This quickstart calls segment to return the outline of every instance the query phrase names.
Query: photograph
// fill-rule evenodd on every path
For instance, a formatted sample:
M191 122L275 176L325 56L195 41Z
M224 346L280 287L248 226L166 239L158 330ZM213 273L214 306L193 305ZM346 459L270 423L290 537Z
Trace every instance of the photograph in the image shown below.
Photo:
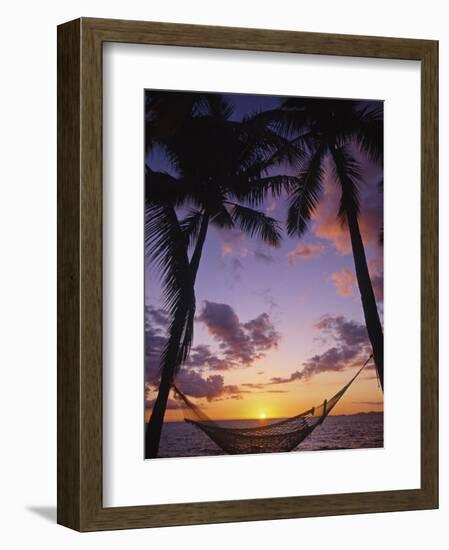
M145 179L144 246L144 383L144 419L145 459L247 454L384 448L383 287L384 189L383 170L384 101L352 98L278 96L215 92L144 90Z

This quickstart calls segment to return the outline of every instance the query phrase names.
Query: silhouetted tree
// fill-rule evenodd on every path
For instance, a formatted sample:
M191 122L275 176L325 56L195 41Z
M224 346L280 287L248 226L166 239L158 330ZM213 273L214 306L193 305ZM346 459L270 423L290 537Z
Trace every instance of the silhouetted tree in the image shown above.
M360 164L354 156L354 148L358 147L371 161L380 162L383 156L383 109L379 103L343 100L289 98L283 102L281 109L260 114L264 121L282 132L284 136L294 136L294 142L306 153L302 161L296 182L289 190L289 203L287 229L290 236L303 236L323 194L323 182L326 161L332 170L332 179L341 191L341 197L338 215L343 225L347 226L351 242L358 285L367 329L380 382L383 390L384 373L383 364L383 332L379 317L358 221L359 209L359 190L363 177Z
M270 175L273 168L283 162L296 163L301 155L300 148L272 130L258 114L240 121L231 120L232 108L224 97L218 94L174 93L148 93L146 100L146 145L148 153L157 149L169 160L172 174L153 171L150 166L146 166L146 249L149 257L159 270L162 278L166 309L170 317L167 342L160 361L160 379L158 392L146 430L145 453L147 459L158 455L161 431L169 393L179 368L187 358L193 338L193 324L195 312L195 283L209 227L213 225L221 229L237 228L251 237L256 236L272 246L278 246L281 238L280 226L276 220L257 209L269 195L279 196L282 191L298 184L297 178L286 175Z

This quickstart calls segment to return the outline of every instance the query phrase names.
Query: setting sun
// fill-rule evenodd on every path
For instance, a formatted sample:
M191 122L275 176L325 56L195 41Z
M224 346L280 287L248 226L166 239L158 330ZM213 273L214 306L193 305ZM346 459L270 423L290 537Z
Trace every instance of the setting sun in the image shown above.
M262 419L266 419L266 414L267 413L263 412L261 414L260 412L259 418Z

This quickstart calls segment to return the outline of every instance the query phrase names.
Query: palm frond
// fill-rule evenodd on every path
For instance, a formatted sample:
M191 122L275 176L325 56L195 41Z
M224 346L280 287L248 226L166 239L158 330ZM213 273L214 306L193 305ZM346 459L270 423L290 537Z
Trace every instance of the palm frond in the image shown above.
M228 211L223 203L222 203L216 207L211 215L211 222L217 227L221 229L229 229L234 226L234 222L232 217Z
M282 175L274 175L259 178L248 181L246 177L241 177L239 181L235 181L232 187L232 191L228 194L239 201L243 201L252 207L259 207L270 196L275 199L280 197L284 191L288 193L300 182L296 176Z
M326 147L322 144L310 157L297 176L297 185L291 193L289 203L287 219L287 231L290 236L296 235L301 237L307 229L310 220L316 209L323 192L323 178L324 174L323 161L325 155Z
M302 141L298 139L291 140L274 131L261 119L257 116L241 123L239 128L240 150L236 166L239 172L249 177L259 177L273 167L281 165L283 163L288 164L293 168L299 164L306 154L304 146Z
M154 91L147 90L145 94L145 136L146 150L149 151L154 144L165 143L175 135L192 114L195 107L202 99L202 95L197 93L172 91L172 92L154 90Z
M347 213L351 213L358 215L360 207L359 190L361 182L361 171L360 164L353 158L348 145L331 150L335 178L339 181L342 190L340 206L338 215L343 224L346 222Z
M257 115L257 120L266 125L279 135L287 139L297 136L298 134L308 130L309 123L310 121L306 111L304 110L304 106L297 103L293 106L287 99L279 108L263 111Z
M203 213L198 210L192 210L184 219L180 221L180 226L181 232L188 248L192 246L197 239L201 224Z
M145 226L145 237L146 253L159 273L163 284L164 307L170 316L171 320L168 331L169 336L160 361L160 368L169 370L171 377L175 374L180 365L188 355L193 339L193 323L195 312L195 297L187 251L186 239L178 220L173 205L165 203L151 203L146 205Z
M256 236L272 246L279 246L281 239L281 231L279 223L276 219L272 218L257 210L237 204L233 204L232 209L232 217L235 224L239 226L242 231L251 237Z
M382 161L383 155L383 146L384 142L383 127L383 106L380 104L365 106L357 112L356 128L354 137L357 144L370 160L377 163Z
M165 172L153 171L149 166L145 166L145 200L146 204L154 203L155 204L161 204L163 203L177 205L182 203L185 195L183 181L177 178L176 178Z
M151 261L159 273L164 289L164 308L173 316L181 299L181 294L190 276L190 271L186 245L173 204L167 203L147 203L145 215L145 249L146 255Z
M230 118L233 113L233 108L230 102L221 94L212 94L208 93L203 95L204 101L207 105L207 114L214 117L221 118L226 120Z

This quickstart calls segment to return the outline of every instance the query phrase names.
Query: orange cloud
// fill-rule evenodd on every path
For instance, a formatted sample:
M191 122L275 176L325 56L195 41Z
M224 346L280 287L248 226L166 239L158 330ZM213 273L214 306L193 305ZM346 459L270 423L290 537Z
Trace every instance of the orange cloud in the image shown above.
M231 254L234 250L232 246L228 244L224 244L222 247L222 254L224 255Z
M341 191L338 185L331 181L325 181L324 194L317 208L313 217L314 222L313 231L317 237L331 241L339 254L344 255L351 253L352 249L349 232L347 226L342 224L337 214L339 209L341 195ZM371 200L362 200L362 205L359 217L359 227L365 247L369 244L377 244L379 239L379 233L382 223L378 202L382 197L374 195L371 197L365 197Z
M343 269L340 271L332 274L331 279L335 287L337 294L344 297L352 296L354 291L354 287L356 284L356 278L355 273L347 269Z
M343 296L352 296L357 283L356 275L353 271L346 269L342 269L342 270L331 275L331 279L336 289L338 295ZM368 267L371 281L375 297L378 303L383 302L383 288L384 284L383 275L383 262L382 258L373 258L368 263Z
M240 231L236 229L232 228L233 229L224 230L220 231L219 236L222 241L221 251L224 258L227 255L236 254L242 257L246 257L248 254L248 249L245 245L245 238L244 234Z
M320 256L324 253L325 249L324 245L299 243L295 249L288 254L288 261L289 265L294 265L298 260L303 259L309 259Z

